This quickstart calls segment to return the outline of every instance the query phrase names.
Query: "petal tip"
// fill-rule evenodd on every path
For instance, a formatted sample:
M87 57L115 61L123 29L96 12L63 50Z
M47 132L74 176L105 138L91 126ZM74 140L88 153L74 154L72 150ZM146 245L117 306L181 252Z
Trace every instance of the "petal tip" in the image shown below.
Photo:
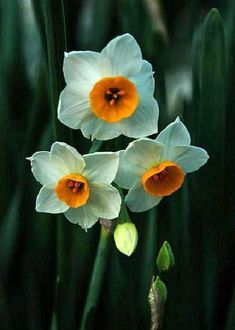
M175 123L181 123L180 117L178 115L175 120Z

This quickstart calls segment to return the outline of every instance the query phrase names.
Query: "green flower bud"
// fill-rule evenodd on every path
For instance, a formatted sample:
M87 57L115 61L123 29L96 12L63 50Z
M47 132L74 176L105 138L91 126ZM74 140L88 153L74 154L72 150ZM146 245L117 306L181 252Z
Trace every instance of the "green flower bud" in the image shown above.
M158 275L155 281L155 279L153 276L149 292L148 299L150 305L151 311L151 317L152 325L151 329L161 329L162 327L163 318L164 312L164 306L166 302L167 298L167 289L165 285L162 281Z
M162 272L170 270L175 264L175 260L174 255L171 248L170 244L166 241L165 241L162 246L158 254L157 259L157 267L159 272Z
M121 223L116 226L114 233L114 238L115 244L118 250L122 253L128 256L129 256L134 252L137 245L138 239L138 233L136 228L134 224L130 222L124 222L126 223Z
M154 284L156 288L157 292L159 298L162 303L165 303L167 299L167 290L166 286L159 276L158 275L154 283Z

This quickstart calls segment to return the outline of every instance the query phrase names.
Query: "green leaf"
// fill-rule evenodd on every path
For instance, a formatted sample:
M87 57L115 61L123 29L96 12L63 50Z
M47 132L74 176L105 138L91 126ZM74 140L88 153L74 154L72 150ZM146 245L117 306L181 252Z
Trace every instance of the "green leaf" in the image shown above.
M19 232L19 216L20 206L22 206L22 193L19 189L15 193L9 206L0 229L0 254L1 266L3 275L8 274L9 269L12 264L12 260L16 249Z
M47 54L47 61L49 74L48 79L49 77L49 90L51 109L52 117L53 121L52 122L54 131L54 135L56 139L62 139L64 132L64 128L59 122L57 118L57 109L59 94L63 87L64 83L62 68L64 53L67 49L65 18L64 4L63 0L58 3L51 0L42 0L39 7L36 1L34 1L34 7L36 12L38 12L37 16L42 18L44 23L45 35L43 35L43 43L46 44Z
M225 41L223 21L219 12L217 9L212 9L207 16L205 21L203 35L203 43L201 60L200 79L200 103L198 129L198 134L200 145L205 146L214 163L213 165L216 165L216 172L214 168L216 182L220 179L224 172L223 163L225 140L225 59Z
M110 240L111 236L109 232L107 231L101 226L101 229L99 243L97 248L97 252L90 281L86 302L84 308L80 329L83 330L93 329L94 320L93 322L94 312L96 307L99 300L99 296L102 288L103 278L107 263L110 250ZM88 326L89 323L89 328Z
M225 161L225 132L226 124L225 120L226 108L226 103L225 94L226 90L225 75L226 62L225 51L225 40L223 20L218 10L214 8L210 10L205 20L202 33L202 46L200 63L199 84L199 108L196 141L198 145L206 149L210 157L208 163L197 173L195 173L195 200L193 205L195 221L199 221L197 228L197 234L198 243L201 247L195 260L197 264L196 267L201 267L200 273L203 277L201 280L201 287L202 291L200 299L203 311L202 315L204 327L208 329L212 327L216 293L217 272L220 268L219 259L222 249L221 242L226 242L227 228L228 223L226 219L227 210L227 202L224 182L225 174L224 159Z

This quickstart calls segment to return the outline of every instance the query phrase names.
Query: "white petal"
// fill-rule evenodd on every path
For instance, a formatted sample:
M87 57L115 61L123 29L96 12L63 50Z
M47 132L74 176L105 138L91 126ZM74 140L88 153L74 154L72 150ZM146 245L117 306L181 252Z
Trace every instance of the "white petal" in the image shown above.
M158 129L158 122L159 110L157 102L152 96L147 97L143 97L143 95L139 95L140 98L138 107L137 108L132 116L126 119L122 120L119 124L119 128L124 135L134 138L143 137L157 133Z
M167 148L173 147L178 145L190 145L191 141L189 133L187 129L183 123L182 123L178 117L177 118L174 122L169 124L165 129L160 132L156 139L157 141L162 143L166 145Z
M97 62L99 57L99 53L88 51L74 51L69 53L65 53L64 64L63 68L64 72L65 80L67 84L73 83L77 83L77 88L85 89L88 92L88 94L95 82L101 79L101 76L99 71L99 67Z
M120 153L119 158L119 166L117 175L115 181L119 186L123 188L128 189L134 186L137 182L141 180L141 176L149 169L159 163L159 162L164 151L164 146L161 144L153 140L145 138L146 139L140 139L130 143L126 150L126 151Z
M132 165L131 163L127 164L124 157L125 150L121 150L120 152L119 150L119 165L117 173L114 181L121 187L125 189L128 189L134 186L140 179L140 175L136 175L135 173L132 173Z
M91 111L89 99L87 93L82 91L83 90L76 89L74 85L67 85L60 95L58 106L58 119L64 124L69 127L73 129L79 129L82 123L86 121L91 115Z
M120 135L121 133L119 129L119 127L117 123L109 123L102 120L94 116L93 116L85 123L84 123L81 129L82 133L86 138L94 140L94 139L103 140L107 140L112 139Z
M125 201L129 209L133 212L143 212L150 209L155 206L158 205L162 198L163 197L154 197L147 194L144 190L141 183L137 183L128 193L125 198Z
M119 36L114 39L108 43L106 47L101 51L99 62L103 67L103 63L109 61L112 67L111 75L113 76L118 75L131 76L135 74L140 70L141 66L142 57L140 48L134 37L129 34L126 34Z
M118 153L112 152L98 152L90 154L84 155L83 155L86 165L82 173L82 175L86 177L90 183L91 182L94 181L101 182L109 184L113 181L116 175L118 167L119 160L119 156Z
M156 141L150 139L144 138L145 139L140 139L130 143L123 155L122 162L119 166L127 166L129 174L133 175L142 175L147 170L159 163L162 154L164 150L164 146Z
M88 204L89 206L92 210L92 212L100 218L111 219L117 218L119 214L120 210L121 202L121 198L119 193L117 189L110 185L99 183L101 182L95 182L90 185L91 193Z
M85 162L82 157L77 151L76 149L62 142L56 142L52 144L51 149L51 161L56 168L60 169L61 173L62 171L64 176L65 175L72 173L74 173L81 174L85 166Z
M57 182L60 177L63 176L63 172L58 168L55 167L52 163L50 159L50 152L45 151L41 151L33 154L31 157L27 158L31 163L32 169L31 167L32 172L35 177L37 181L39 181L42 185L50 183Z
M137 89L140 95L144 93L149 95L152 96L154 92L155 82L153 76L152 65L148 62L144 60L142 60L142 65L140 71L134 76L129 79L133 82Z
M185 172L186 173L188 173L193 172L197 170L206 163L209 157L207 153L204 149L198 147L190 146L177 146L171 149L171 160L180 165Z
M76 208L69 208L64 214L67 219L71 222L75 224L79 224L83 229L87 229L93 226L98 220L98 216L97 216L93 214L91 209L88 204L84 205L84 206Z
M48 184L43 186L39 192L39 193L36 200L36 210L39 212L43 212L55 214L62 213L66 211L69 207L62 201L58 199L56 194L54 190L55 186L55 184Z

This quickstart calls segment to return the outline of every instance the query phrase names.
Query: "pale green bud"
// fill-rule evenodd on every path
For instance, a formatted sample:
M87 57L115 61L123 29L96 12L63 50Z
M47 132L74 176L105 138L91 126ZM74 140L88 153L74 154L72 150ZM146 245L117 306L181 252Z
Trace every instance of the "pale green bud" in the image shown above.
M138 233L136 228L134 224L130 222L124 222L126 223L121 223L116 226L114 233L114 238L115 244L118 250L122 253L128 256L129 256L134 252L137 245L138 239Z
M157 267L159 272L162 272L167 271L175 265L175 260L174 255L171 248L170 244L166 241L165 241L162 246L157 257Z

